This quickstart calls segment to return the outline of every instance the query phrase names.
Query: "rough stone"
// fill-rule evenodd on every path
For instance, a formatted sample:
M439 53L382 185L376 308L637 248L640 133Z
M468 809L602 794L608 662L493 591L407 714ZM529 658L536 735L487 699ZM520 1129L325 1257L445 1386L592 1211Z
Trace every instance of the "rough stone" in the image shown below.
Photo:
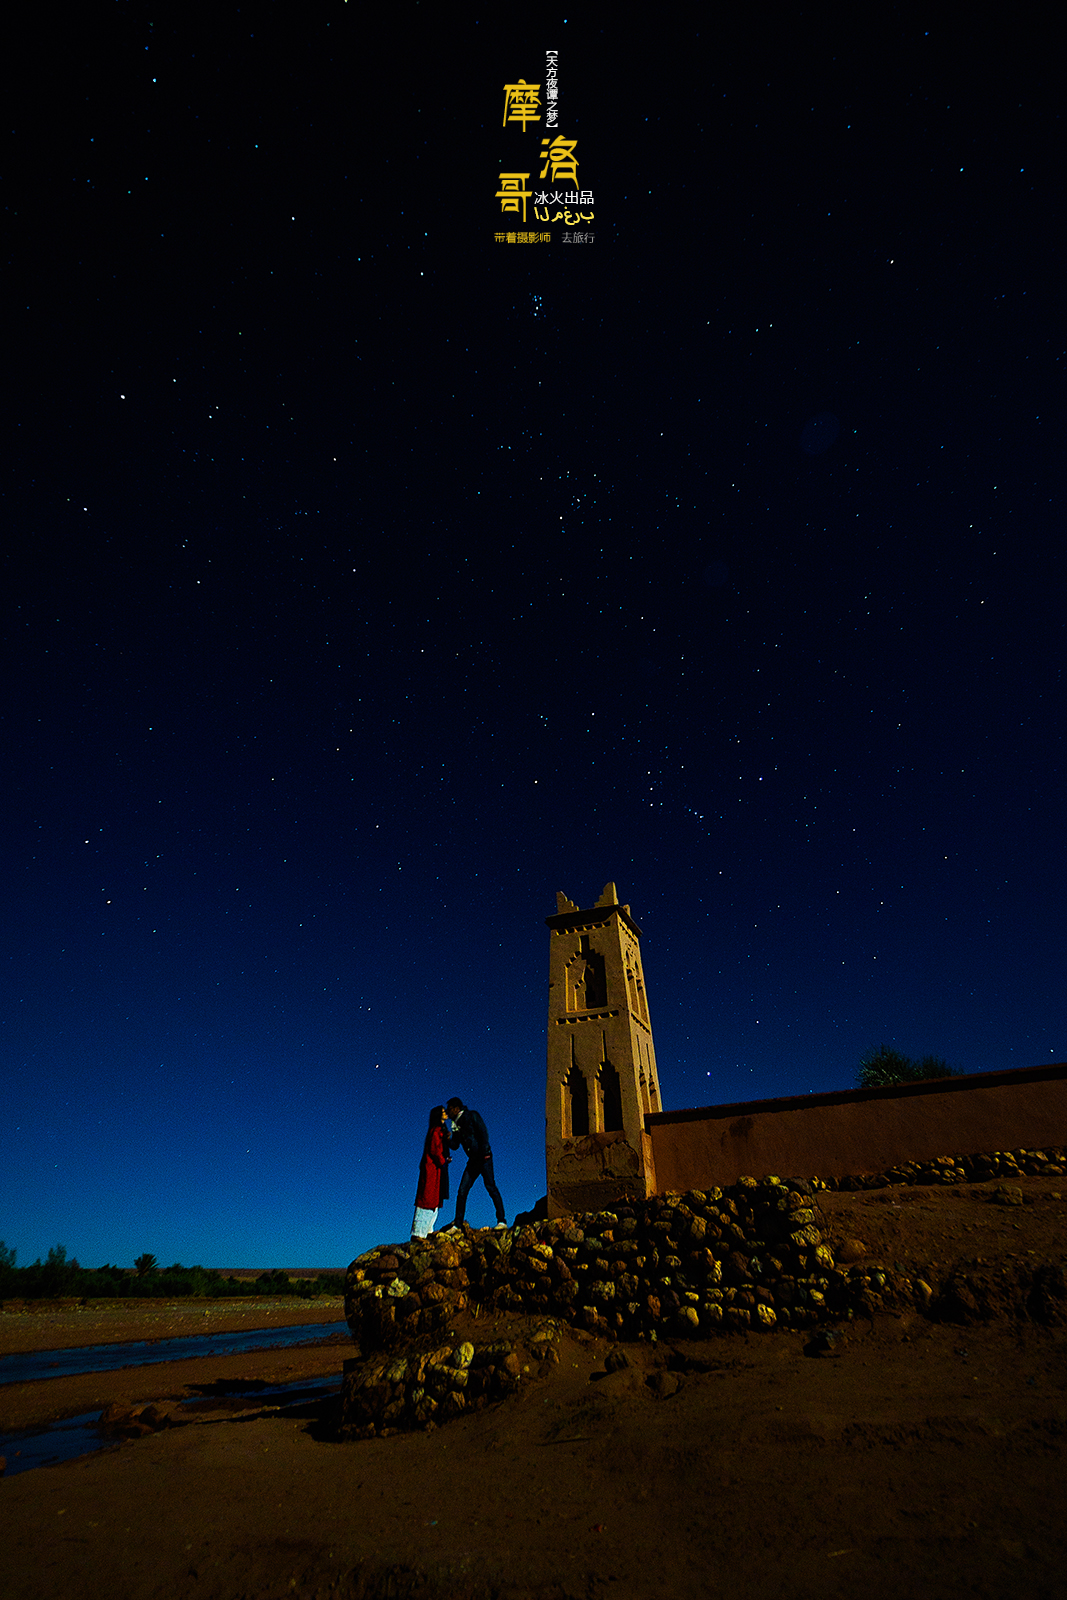
M649 1376L646 1383L657 1399L665 1399L677 1393L683 1385L683 1379L678 1373L666 1370L658 1370Z

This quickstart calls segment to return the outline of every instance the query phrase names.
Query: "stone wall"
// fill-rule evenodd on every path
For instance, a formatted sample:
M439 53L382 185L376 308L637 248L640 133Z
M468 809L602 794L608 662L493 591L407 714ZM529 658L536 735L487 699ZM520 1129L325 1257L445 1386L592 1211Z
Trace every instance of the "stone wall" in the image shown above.
M564 1322L613 1339L659 1339L792 1328L801 1329L903 1307L966 1321L975 1286L952 1282L935 1286L873 1262L849 1267L838 1264L820 1229L819 1192L827 1188L876 1187L893 1183L940 1184L1004 1179L1002 1204L1023 1199L1009 1181L1020 1173L1067 1174L1064 1150L1047 1149L914 1161L886 1173L826 1180L742 1177L735 1185L661 1196L576 1217L550 1219L503 1234L466 1228L403 1245L378 1247L352 1262L346 1280L345 1311L359 1355L346 1364L342 1395L343 1432L363 1438L386 1429L436 1423L511 1392L521 1381L522 1362L508 1341L463 1344L447 1331L458 1313L499 1311L532 1314L541 1319L545 1340ZM1067 1322L1067 1290L1061 1265L1033 1263L999 1304L1043 1322Z
M656 1186L660 1193L735 1183L741 1176L803 1171L829 1177L861 1172L882 1172L901 1163L927 1161L949 1150L963 1153L1067 1144L1067 1063L929 1081L886 1089L845 1091L654 1114L645 1119L652 1141Z
M427 1350L414 1350L379 1360L345 1362L342 1390L339 1435L346 1439L369 1438L417 1428L428 1430L515 1392L521 1386L524 1363L513 1341L499 1340L477 1346L469 1341L452 1341ZM545 1334L546 1344L558 1334L553 1330Z

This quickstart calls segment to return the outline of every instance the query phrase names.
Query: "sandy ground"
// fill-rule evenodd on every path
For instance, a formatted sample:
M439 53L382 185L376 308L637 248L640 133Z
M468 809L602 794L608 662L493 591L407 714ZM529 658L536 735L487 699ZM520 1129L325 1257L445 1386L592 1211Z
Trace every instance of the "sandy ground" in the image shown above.
M971 1326L934 1324L914 1312L844 1328L831 1356L805 1355L806 1337L782 1332L625 1349L631 1365L606 1373L607 1343L568 1334L557 1366L531 1362L531 1382L519 1397L430 1433L332 1444L319 1408L207 1410L188 1423L82 1460L14 1477L0 1484L0 1577L11 1600L166 1597L383 1596L459 1600L673 1600L686 1595L762 1600L779 1590L793 1597L1006 1597L1067 1595L1067 1330L1004 1320ZM1063 1260L1067 1205L1049 1180L1027 1179L1024 1207L999 1206L988 1189L900 1190L823 1197L828 1232L864 1241L872 1255L941 1277L958 1261ZM115 1374L141 1399L176 1395L211 1380L185 1363ZM304 1364L301 1351L194 1363L206 1369L234 1365L247 1380ZM517 1323L495 1318L461 1329L482 1338ZM0 1387L0 1426L8 1426L16 1395ZM32 1387L41 1391L87 1380L55 1379ZM345 1348L320 1353L339 1368Z
M5 1311L0 1317L0 1356L41 1350L78 1348L94 1345L317 1323L344 1319L343 1300L340 1296L305 1301L288 1298L240 1298L214 1301L94 1300L82 1306L53 1310L41 1301L37 1310Z

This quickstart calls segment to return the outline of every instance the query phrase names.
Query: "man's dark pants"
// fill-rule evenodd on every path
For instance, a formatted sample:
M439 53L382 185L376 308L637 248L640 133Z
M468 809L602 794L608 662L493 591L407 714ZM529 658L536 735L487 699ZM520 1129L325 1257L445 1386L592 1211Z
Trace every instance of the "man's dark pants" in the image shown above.
M492 1154L483 1161L471 1156L467 1163L461 1178L456 1202L455 1223L460 1225L464 1220L467 1197L471 1187L478 1177L482 1177L487 1191L496 1208L497 1220L503 1223L506 1219L502 1198L495 1184L493 1168L493 1158Z

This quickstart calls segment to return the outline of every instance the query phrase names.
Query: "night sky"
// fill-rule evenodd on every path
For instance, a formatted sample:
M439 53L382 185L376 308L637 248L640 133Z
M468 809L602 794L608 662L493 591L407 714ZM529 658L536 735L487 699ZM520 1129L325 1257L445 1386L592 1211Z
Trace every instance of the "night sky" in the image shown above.
M901 9L706 11L698 30L644 11L631 27L529 7L525 32L476 11L397 2L380 14L327 1L200 8L100 4L38 22L9 92L4 178L3 823L7 909L3 988L0 1234L24 1266L59 1241L82 1262L339 1267L376 1242L407 1237L428 1108L456 1093L486 1116L509 1218L542 1195L548 931L557 889L589 906L612 879L639 925L664 1103L670 1109L853 1086L861 1053L882 1043L980 1072L1064 1059L1064 400L1062 88L1043 14L917 22ZM500 244L499 177L543 132L502 127L504 82L543 79L546 48L559 49L560 117L596 206L587 243ZM480 1183L467 1218L493 1220Z

